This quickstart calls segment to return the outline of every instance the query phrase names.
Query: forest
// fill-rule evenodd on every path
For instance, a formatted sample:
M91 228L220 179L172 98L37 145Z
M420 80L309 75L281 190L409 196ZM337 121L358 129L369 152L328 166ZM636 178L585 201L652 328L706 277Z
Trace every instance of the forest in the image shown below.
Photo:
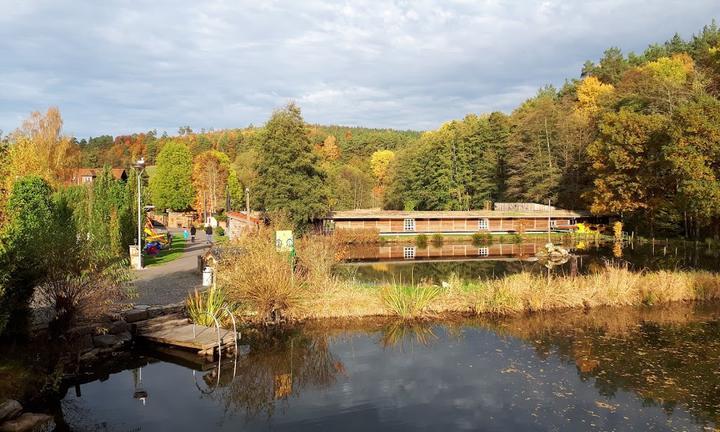
M652 44L644 52L624 54L618 47L608 48L597 62L587 61L576 78L567 79L562 87L545 86L510 113L469 114L430 131L407 131L307 124L295 103L275 111L265 125L233 129L196 131L184 125L173 135L151 131L119 136L63 137L57 128L54 138L38 132L56 112L34 113L24 126L3 138L0 157L8 160L3 178L11 179L19 173L36 172L53 182L73 167L128 167L141 155L149 163L146 200L159 208L180 210L187 208L216 212L225 209L229 194L232 208L243 209L245 188L249 188L254 210L288 210L296 223L303 224L330 210L377 207L413 210L461 210L481 208L493 201L549 202L561 208L589 210L596 214L622 217L630 228L644 234L693 237L717 236L720 215L720 30L714 21L686 41L677 34L664 43ZM31 166L21 150L37 152L37 146L27 143L41 138L55 146L52 156ZM12 180L2 185L7 196Z

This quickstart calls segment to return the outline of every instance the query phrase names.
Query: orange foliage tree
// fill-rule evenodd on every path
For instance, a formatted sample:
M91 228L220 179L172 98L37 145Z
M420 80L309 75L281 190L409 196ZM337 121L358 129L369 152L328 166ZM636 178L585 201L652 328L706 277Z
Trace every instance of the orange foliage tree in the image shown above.
M196 203L195 208L200 212L206 212L211 214L224 207L225 199L227 191L228 178L230 171L230 161L227 155L221 152L214 150L208 150L197 155L194 160L192 177L196 192Z

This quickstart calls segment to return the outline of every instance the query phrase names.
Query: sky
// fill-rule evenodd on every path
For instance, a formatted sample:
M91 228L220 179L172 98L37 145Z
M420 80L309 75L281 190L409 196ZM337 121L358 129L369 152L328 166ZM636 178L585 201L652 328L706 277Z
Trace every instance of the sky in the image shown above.
M625 52L643 50L648 44L667 40L676 32L687 38L720 15L718 0L501 1L497 0L396 1L154 0L0 0L0 130L10 133L33 111L59 106L66 133L80 137L127 134L155 129L175 134L180 126L190 125L194 130L232 128L263 124L275 109L293 101L301 106L305 120L311 123L427 130L470 113L509 112L547 83L560 87L566 79L577 78L585 60L597 60L608 46L618 46Z

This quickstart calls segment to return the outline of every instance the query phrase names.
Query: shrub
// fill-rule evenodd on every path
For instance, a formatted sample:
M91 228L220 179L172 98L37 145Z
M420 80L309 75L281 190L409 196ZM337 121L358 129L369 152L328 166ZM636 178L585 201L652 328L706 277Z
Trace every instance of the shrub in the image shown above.
M423 249L427 247L428 243L428 237L424 234L420 234L416 236L415 241L415 242L418 247Z
M493 240L492 235L489 233L477 232L471 235L473 245L477 246L482 245L487 245L492 244Z
M58 332L66 331L76 320L96 318L108 312L111 307L132 294L126 283L130 278L127 260L118 256L117 251L108 245L104 248L100 247L94 242L88 242L75 225L73 211L61 196L55 203L55 211L51 225L52 238L44 247L46 254L43 267L44 273L36 289L36 299L39 304L52 308L56 314L53 324L53 329Z
M379 229L369 228L362 229L335 229L333 232L333 236L338 243L359 244L370 244L381 243L383 239L380 236Z
M392 284L384 287L381 291L381 298L385 306L393 313L404 319L411 319L420 317L426 312L430 305L440 294L440 288L430 285L411 285L409 286L396 284Z
M238 245L242 252L231 259L222 261L217 265L216 275L218 283L226 292L230 300L240 303L250 308L258 320L263 322L270 321L277 322L290 309L298 306L303 300L306 276L301 270L302 266L292 269L289 253L279 253L275 247L273 229L262 227L257 233L239 238Z
M218 236L224 236L225 234L225 229L221 226L218 225L216 229L216 232Z
M333 267L342 260L345 254L343 244L339 244L335 238L330 236L312 235L306 235L297 241L298 272L303 274L309 289L315 292L324 290L330 287L336 282L333 272Z
M434 246L439 247L444 243L444 238L442 234L437 233L432 235L431 240Z
M219 321L221 325L226 325L230 319L230 313L232 313L237 309L233 304L228 301L227 296L223 289L218 287L214 284L211 288L204 292L201 292L196 289L193 294L189 294L186 300L186 309L191 320L195 323L200 325L211 326L215 325L213 318L214 317Z
M0 233L0 266L3 270L0 275L0 289L0 335L9 322L13 322L12 329L20 331L24 326L22 323L29 317L28 305L34 289L45 273L45 259L53 256L47 247L53 245L51 237L53 233L51 226L55 212L55 206L51 199L51 190L49 184L37 175L18 179L14 184L6 205L7 223Z

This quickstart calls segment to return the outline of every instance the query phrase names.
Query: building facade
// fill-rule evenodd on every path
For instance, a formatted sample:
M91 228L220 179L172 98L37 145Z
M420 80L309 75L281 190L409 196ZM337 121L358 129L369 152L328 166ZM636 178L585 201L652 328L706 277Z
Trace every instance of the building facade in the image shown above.
M375 230L381 235L454 234L470 234L481 232L501 234L510 233L525 233L573 230L578 222L590 217L588 213L550 208L542 211L506 211L488 210L466 211L399 211L365 210L339 211L332 213L321 222L324 231L345 230Z

